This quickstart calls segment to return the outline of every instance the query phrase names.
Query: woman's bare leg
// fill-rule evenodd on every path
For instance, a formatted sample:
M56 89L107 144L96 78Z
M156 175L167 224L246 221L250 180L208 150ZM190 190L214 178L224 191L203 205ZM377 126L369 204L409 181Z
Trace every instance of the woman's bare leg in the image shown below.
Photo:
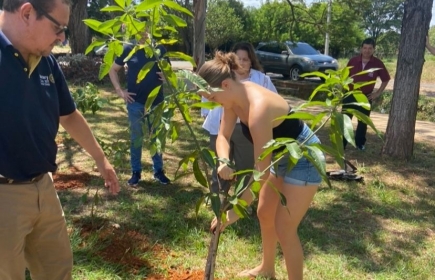
M239 276L255 276L259 275L269 277L275 277L275 261L277 238L275 228L275 218L276 211L279 201L279 197L276 191L277 189L281 192L283 181L283 177L275 177L275 175L271 174L261 189L259 195L259 201L257 211L257 215L260 223L262 242L262 261L260 265L252 269L243 271Z
M282 249L284 256L289 280L299 280L303 279L303 250L297 233L297 229L302 219L306 213L319 186L297 186L284 183L281 193L287 198L287 207L279 205L276 210L275 225L277 237Z

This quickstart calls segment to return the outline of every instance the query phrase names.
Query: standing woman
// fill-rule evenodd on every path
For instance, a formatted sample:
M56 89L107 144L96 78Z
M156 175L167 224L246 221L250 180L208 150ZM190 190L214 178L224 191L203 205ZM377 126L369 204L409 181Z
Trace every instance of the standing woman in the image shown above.
M239 63L241 67L235 73L238 80L242 82L249 81L262 86L276 93L277 91L275 87L268 76L261 72L262 68L256 56L252 44L243 42L241 43L237 43L233 48L233 52L237 55ZM252 169L254 165L254 157L252 144L243 134L239 119L235 126L230 142L230 152L229 159L234 160L235 166L237 171L241 170ZM222 107L218 107L210 111L206 109L201 109L201 115L206 118L202 127L210 133L210 149L216 152L216 141L221 121L222 113ZM214 169L212 176L212 183L211 188L213 192L219 192L219 180L216 172ZM230 184L228 181L220 180L221 189L227 192L230 188Z
M202 93L207 99L221 104L223 108L223 116L216 142L217 156L229 159L230 155L231 136L239 117L241 128L248 139L252 140L254 148L254 158L258 159L265 145L272 139L284 137L296 139L300 142L307 140L306 145L320 142L304 122L296 119L275 120L279 117L290 113L289 104L279 95L263 87L251 82L241 82L237 80L237 72L240 68L237 57L234 53L224 54L218 52L213 60L205 63L197 73L213 87L220 87L222 91ZM262 242L262 263L255 268L243 271L239 276L256 276L275 277L275 269L274 265L277 241L280 243L285 260L289 279L303 279L303 253L297 231L300 222L304 216L316 192L321 181L321 177L314 166L303 156L289 172L288 168L289 160L287 153L277 164L277 169L265 170L271 164L272 154L260 161L256 160L254 168L259 171L265 171L259 182L263 185L260 192L257 213L260 223ZM219 176L226 180L231 180L234 171L225 164L221 164L218 169ZM221 230L239 218L233 210L228 210L228 221L222 225ZM282 206L279 202L279 197L271 184L287 198L287 208ZM246 190L240 197L250 204L253 199L250 191ZM211 226L212 231L216 228L217 221L214 219ZM321 158L319 164L325 164L324 158Z

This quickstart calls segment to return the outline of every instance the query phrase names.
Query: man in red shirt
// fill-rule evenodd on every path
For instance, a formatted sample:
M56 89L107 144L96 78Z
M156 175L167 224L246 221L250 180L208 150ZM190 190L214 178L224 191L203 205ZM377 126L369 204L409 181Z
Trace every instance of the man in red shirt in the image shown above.
M376 81L378 77L381 79L382 83L379 89L375 90L375 83L359 88L367 97L370 103L381 95L390 80L390 76L383 62L379 59L373 56L375 49L375 42L371 37L362 41L361 54L350 59L347 65L348 67L352 67L350 70L350 75L353 79L355 83L361 82ZM355 133L355 141L356 145L359 150L364 150L365 148L367 125L363 122L358 120L358 124ZM356 101L352 94L344 99L343 104L343 111L346 112L346 109L354 109L359 111L368 116L370 116L371 110L364 109L363 107L355 105L345 105ZM372 68L379 68L379 70L361 75L354 76L358 73ZM344 145L346 148L347 141L344 139ZM347 114L348 116L352 118L352 114Z

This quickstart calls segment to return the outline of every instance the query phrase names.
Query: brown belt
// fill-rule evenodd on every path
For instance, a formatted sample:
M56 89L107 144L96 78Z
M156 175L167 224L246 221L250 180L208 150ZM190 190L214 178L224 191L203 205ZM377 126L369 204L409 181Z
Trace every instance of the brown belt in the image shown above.
M37 176L32 178L32 179L25 181L16 180L2 177L0 177L0 184L30 184L35 183L39 181L43 178L46 173L43 173Z

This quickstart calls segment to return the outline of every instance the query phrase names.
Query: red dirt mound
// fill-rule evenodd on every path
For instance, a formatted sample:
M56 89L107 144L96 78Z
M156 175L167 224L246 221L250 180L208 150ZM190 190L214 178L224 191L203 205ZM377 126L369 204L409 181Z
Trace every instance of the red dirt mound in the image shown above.
M78 188L82 188L90 181L91 177L90 173L83 172L73 167L69 169L71 173L62 173L60 172L53 174L54 185L55 185L56 190L61 190Z

